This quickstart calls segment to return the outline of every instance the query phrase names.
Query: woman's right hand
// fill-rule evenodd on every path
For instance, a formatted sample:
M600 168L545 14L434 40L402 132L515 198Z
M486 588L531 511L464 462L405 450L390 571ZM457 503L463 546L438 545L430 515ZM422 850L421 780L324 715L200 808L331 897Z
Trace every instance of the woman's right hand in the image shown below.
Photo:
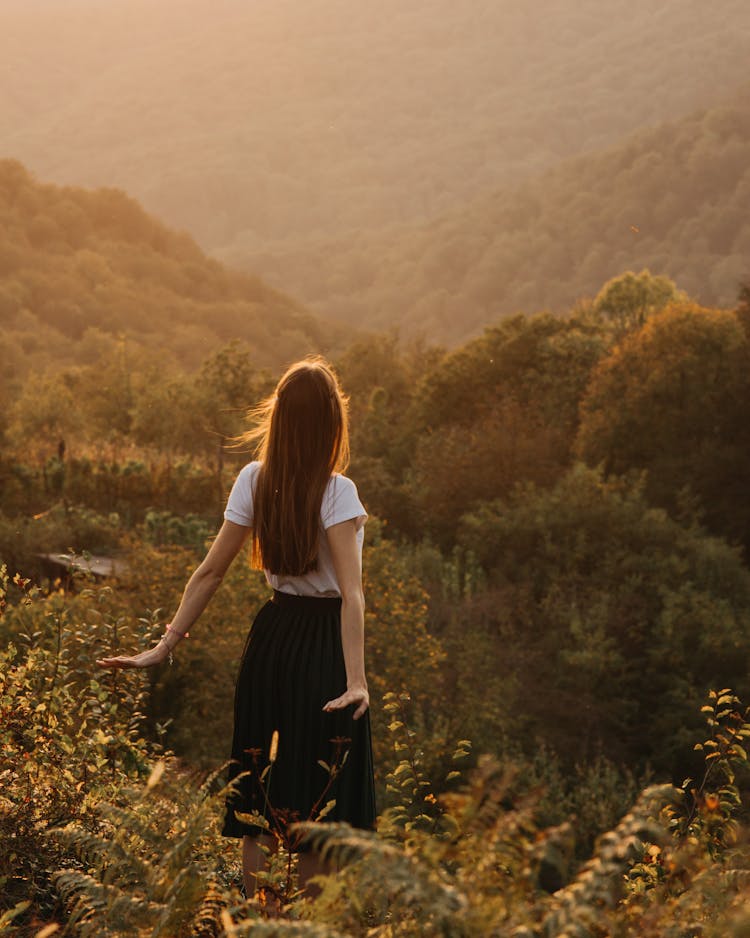
M97 659L96 664L101 667L113 669L147 668L161 663L168 658L170 650L164 641L160 641L156 646L148 650L132 656L120 656Z

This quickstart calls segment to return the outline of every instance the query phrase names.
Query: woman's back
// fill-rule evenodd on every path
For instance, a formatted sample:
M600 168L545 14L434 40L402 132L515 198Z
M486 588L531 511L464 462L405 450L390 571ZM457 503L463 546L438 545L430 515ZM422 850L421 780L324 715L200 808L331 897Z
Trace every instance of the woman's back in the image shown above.
M323 494L320 511L320 526L323 532L334 524L354 519L357 530L357 543L361 558L364 530L367 513L359 498L356 486L352 480L338 473L333 473L329 479ZM272 587L281 592L303 596L339 596L341 592L336 576L327 537L320 536L317 568L301 576L275 575L265 569L266 579ZM226 520L252 528L254 518L253 501L261 463L256 460L246 465L239 473L230 494L224 515Z

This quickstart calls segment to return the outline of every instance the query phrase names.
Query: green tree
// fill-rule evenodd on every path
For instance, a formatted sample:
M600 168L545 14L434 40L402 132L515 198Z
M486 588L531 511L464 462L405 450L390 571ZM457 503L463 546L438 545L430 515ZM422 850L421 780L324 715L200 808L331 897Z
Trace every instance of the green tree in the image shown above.
M591 465L601 463L607 472L622 473L634 468L648 471L647 492L656 503L678 511L686 488L699 498L706 522L714 532L750 543L750 514L745 497L750 415L749 406L748 339L735 312L706 309L687 303L669 308L650 319L642 330L630 334L597 366L581 403L581 424L576 445L578 454Z
M613 759L675 771L689 763L697 712L708 687L734 685L746 692L750 633L750 577L738 551L692 527L681 525L647 503L642 487L614 479L606 482L600 473L578 465L550 490L521 486L508 499L485 504L463 520L460 541L486 567L494 596L483 602L480 620L486 633L494 620L494 653L499 674L505 677L503 707L514 713L513 735L529 744L542 737L564 757L580 759L601 751Z
M643 326L649 316L663 309L671 302L684 302L687 298L668 277L652 275L648 269L644 269L638 274L628 271L608 281L599 292L594 301L594 309L612 323L617 334L621 336L628 332Z
M83 421L81 402L63 375L42 374L29 377L25 382L20 395L9 408L7 436L12 447L22 452L35 452L38 458L47 458L57 451L60 440L65 439L68 446L73 438L77 439L82 435Z
M408 478L409 487L421 529L430 532L446 549L451 547L459 517L480 502L506 494L519 481L532 480L540 484L551 484L567 467L578 424L578 404L593 367L607 348L607 336L596 318L584 313L566 319L544 314L532 317L516 316L484 331L484 335L442 358L427 374L415 393L415 424L414 455Z
M271 380L268 374L259 370L253 363L251 350L246 344L238 340L233 340L204 359L195 383L198 398L199 414L204 433L213 437L220 454L227 442L243 430L245 412L264 395L272 390Z
M132 436L137 443L155 448L165 455L169 464L179 454L197 455L206 448L207 440L202 434L198 419L202 405L193 381L185 376L164 376L152 371L142 380L142 385L136 393L132 413Z

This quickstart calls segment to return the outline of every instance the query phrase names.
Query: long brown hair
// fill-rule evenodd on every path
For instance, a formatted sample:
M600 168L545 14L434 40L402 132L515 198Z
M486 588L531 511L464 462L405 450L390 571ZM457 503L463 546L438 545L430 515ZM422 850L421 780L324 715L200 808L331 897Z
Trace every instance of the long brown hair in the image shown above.
M254 496L252 565L277 575L299 576L317 568L320 512L324 492L332 472L345 470L349 462L348 402L330 365L321 357L310 357L292 365L281 378L273 394L250 412L249 417L256 426L241 437L243 443L255 443L255 456L261 462Z

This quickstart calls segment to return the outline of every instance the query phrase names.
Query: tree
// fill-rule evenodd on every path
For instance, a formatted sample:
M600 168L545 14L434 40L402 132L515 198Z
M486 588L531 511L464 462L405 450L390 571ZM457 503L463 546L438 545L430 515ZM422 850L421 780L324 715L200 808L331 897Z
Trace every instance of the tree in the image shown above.
M132 414L132 435L136 442L156 449L165 454L169 464L177 454L198 455L205 446L205 441L196 425L201 403L197 396L193 381L185 376L168 377L152 373L146 376L142 386L136 394Z
M246 344L237 340L232 341L204 359L195 383L201 405L201 415L204 433L213 434L221 452L227 441L242 432L245 412L271 389L269 376L253 365L251 350Z
M486 330L484 335L442 358L427 374L415 393L415 428L412 464L408 473L408 485L422 530L430 532L444 548L452 546L459 518L479 503L507 494L518 481L531 480L541 485L551 485L567 467L578 423L578 404L594 364L606 350L607 338L596 318L584 314L564 319L546 315L514 317Z
M687 487L700 500L708 527L717 533L750 543L750 516L746 496L750 411L750 379L747 368L748 340L735 312L707 309L685 302L652 317L642 330L630 334L597 366L581 403L581 424L576 444L577 453L591 465L601 463L607 473L623 473L633 469L648 471L647 491L651 499L673 511L680 509L681 493Z
M653 276L647 268L636 274L629 271L610 280L604 285L595 299L594 309L611 322L619 336L643 326L649 316L663 309L670 303L687 300L685 294L678 290L675 283L666 276Z
M602 473L577 465L550 490L521 485L508 498L485 504L463 519L459 542L485 566L494 595L494 613L485 606L484 619L494 617L495 657L504 693L515 695L503 705L515 714L514 735L528 742L543 738L571 761L584 759L600 750L612 758L676 771L688 761L700 705L709 687L734 686L748 692L747 657L750 652L750 576L737 551L693 526L683 526L648 505L642 485L604 479Z
M30 448L35 448L40 456L48 457L57 452L59 441L64 439L70 443L71 437L79 437L83 424L80 402L62 375L42 374L28 378L19 397L9 409L8 436L11 445L20 451L28 452Z

